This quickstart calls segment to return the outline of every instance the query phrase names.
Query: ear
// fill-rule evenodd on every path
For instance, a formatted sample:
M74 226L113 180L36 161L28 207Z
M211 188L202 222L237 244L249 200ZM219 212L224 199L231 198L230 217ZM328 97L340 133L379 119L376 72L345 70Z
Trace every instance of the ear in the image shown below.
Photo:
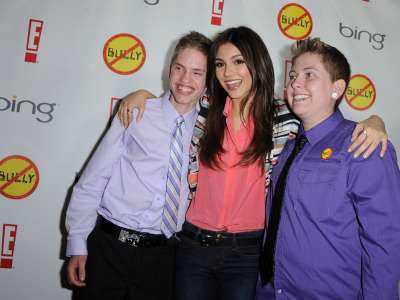
M334 85L333 89L333 93L334 92L339 96L336 98L339 98L344 94L345 90L346 84L345 80L341 79L338 79L340 80L336 80L333 84Z

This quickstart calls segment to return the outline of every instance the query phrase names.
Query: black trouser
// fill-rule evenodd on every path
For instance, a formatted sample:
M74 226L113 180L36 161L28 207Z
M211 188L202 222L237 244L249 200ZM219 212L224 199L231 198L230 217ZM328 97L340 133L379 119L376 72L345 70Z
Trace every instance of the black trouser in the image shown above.
M174 279L175 249L175 245L166 245L148 248L137 248L121 242L117 238L106 233L97 226L88 238L88 257L86 265L86 293L89 300L132 300L148 300L173 299Z
M186 222L183 226L183 230L179 235L181 241L178 245L177 249L176 266L176 299L181 300L254 300L255 296L255 290L258 272L260 249L262 238L262 231L258 231L241 233L225 237L218 238L218 233L200 229Z

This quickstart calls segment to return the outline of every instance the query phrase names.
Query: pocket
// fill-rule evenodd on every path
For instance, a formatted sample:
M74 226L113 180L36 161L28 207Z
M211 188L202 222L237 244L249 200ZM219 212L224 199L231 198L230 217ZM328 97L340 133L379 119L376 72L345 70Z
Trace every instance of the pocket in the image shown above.
M338 175L340 168L340 160L333 160L333 159L328 162L315 159L305 159L304 162L298 172L297 177L301 183L310 183L310 184L314 183L318 184L319 183L327 183L335 181L337 175Z
M313 219L321 221L331 216L332 210L333 200L337 178L340 174L340 162L338 161L332 160L328 162L319 160L320 161L305 161L301 168L296 175L298 179L299 184L297 193L298 201L294 201L294 205L295 209L304 213Z

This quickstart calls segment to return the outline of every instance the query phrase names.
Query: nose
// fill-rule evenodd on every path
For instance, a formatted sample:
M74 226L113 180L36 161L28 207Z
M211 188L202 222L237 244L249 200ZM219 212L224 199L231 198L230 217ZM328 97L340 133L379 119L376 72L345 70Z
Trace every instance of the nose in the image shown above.
M299 87L301 85L301 81L298 75L297 77L295 77L289 82L290 86L294 89L295 87Z
M186 70L184 70L181 75L180 81L181 80L183 82L189 82L190 80L190 72Z
M232 66L230 64L226 64L224 68L224 76L226 77L232 74Z

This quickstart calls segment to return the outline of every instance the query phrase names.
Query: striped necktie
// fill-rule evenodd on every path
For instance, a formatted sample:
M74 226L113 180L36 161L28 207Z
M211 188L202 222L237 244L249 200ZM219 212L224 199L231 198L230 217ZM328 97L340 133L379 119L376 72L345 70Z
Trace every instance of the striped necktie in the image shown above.
M176 119L176 126L173 133L171 141L168 173L167 178L165 202L162 219L161 230L168 239L171 236L176 232L178 220L177 219L178 213L181 183L181 176L183 156L183 142L182 125L184 121L184 117L180 116Z

